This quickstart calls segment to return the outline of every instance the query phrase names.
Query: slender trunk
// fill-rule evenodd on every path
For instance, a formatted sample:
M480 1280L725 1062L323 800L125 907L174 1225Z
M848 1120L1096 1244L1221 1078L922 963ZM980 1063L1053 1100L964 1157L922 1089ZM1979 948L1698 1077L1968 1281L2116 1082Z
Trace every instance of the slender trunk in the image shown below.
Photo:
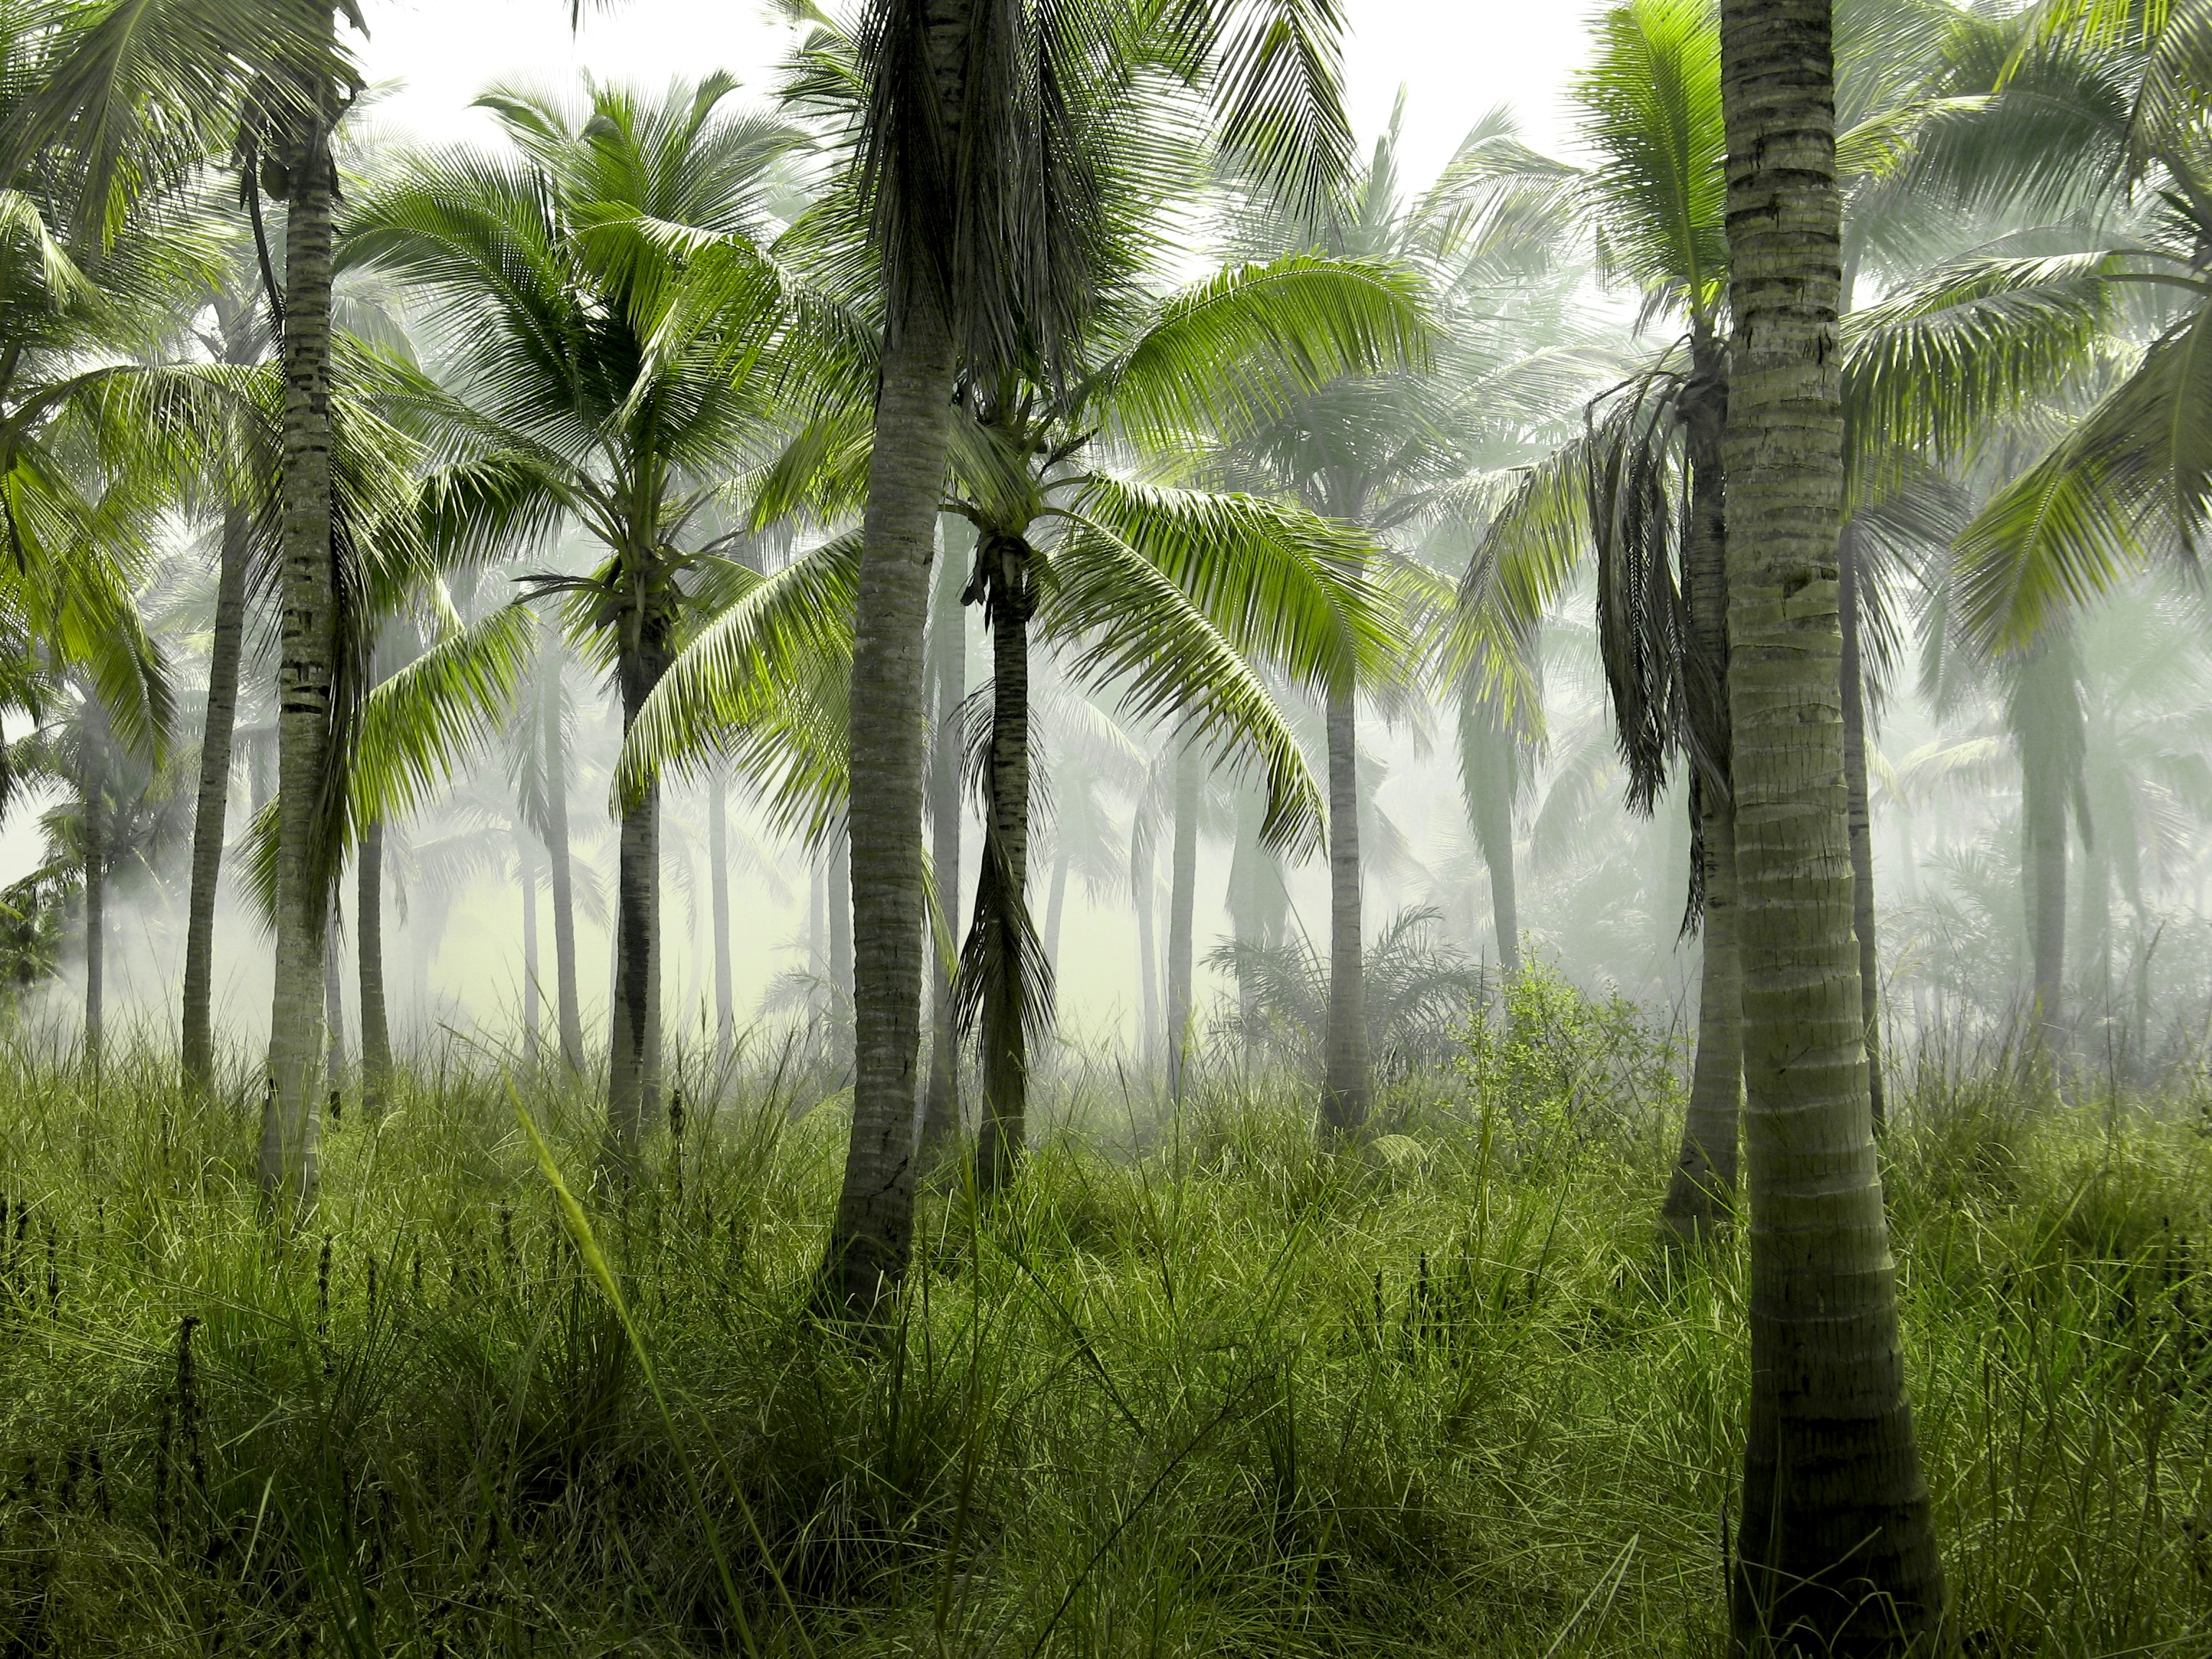
M1731 1601L1739 1647L1831 1655L1892 1653L1939 1640L1948 1601L1905 1388L1894 1279L1871 1115L1851 910L1836 583L1843 479L1838 308L1842 210L1835 179L1830 0L1722 0L1733 349L1726 439L1731 774L1735 816L1750 1210L1750 1408Z
M1030 794L1028 626L1032 608L1030 548L1017 537L987 536L981 554L993 644L993 725L987 764L988 815L973 928L962 964L963 976L975 979L979 994L979 1054L985 1110L976 1149L976 1185L988 1194L1012 1180L1025 1152L1029 1028L1041 1018L1050 997L1048 975L1041 974L1026 886Z
M1723 440L1726 392L1717 341L1700 329L1695 343L1698 386L1686 402L1691 490L1689 530L1684 553L1689 628L1684 672L1690 715L1699 755L1688 793L1704 908L1698 1042L1681 1142L1661 1213L1671 1237L1684 1243L1711 1236L1729 1216L1737 1174L1743 1071L1742 983L1740 963L1735 824L1729 762L1729 580Z
M1871 1111L1876 1131L1882 1129L1887 1117L1880 995L1880 975L1867 746L1864 670L1861 643L1859 587L1863 557L1858 532L1846 523L1838 546L1844 750L1853 896L1853 929L1858 949Z
M324 990L326 1051L325 1081L331 1092L337 1091L344 1073L345 1044L340 943L343 933L343 921L337 887L333 884L324 959Z
M1729 1218L1737 1176L1743 1078L1742 985L1738 945L1738 890L1733 812L1723 800L1708 806L1700 829L1705 860L1698 1033L1681 1141L1662 1206L1662 1220L1672 1237L1685 1243L1711 1236Z
M579 1006L573 879L566 789L566 749L562 722L560 662L556 648L549 642L543 649L540 714L544 786L549 881L552 894L558 1029L562 1062L572 1073L580 1072L584 1064L583 1036Z
M853 916L849 896L852 877L851 854L848 841L839 838L832 846L824 892L828 938L827 974L837 1004L850 1008L854 994L854 950Z
M1046 965L1057 975L1059 962L1059 947L1070 866L1069 849L1063 836L1056 842L1048 894L1046 921L1043 939L1043 954Z
M1356 701L1349 684L1329 690L1326 711L1328 787L1328 849L1331 888L1330 975L1320 1121L1322 1132L1334 1139L1363 1133L1370 1106L1370 1079L1366 1020L1357 768Z
M1519 972L1517 897L1513 848L1513 811L1518 781L1511 738L1474 699L1471 691L1462 698L1460 717L1462 786L1474 834L1490 877L1495 936L1501 972L1509 979Z
M332 543L331 444L331 292L335 179L328 134L330 88L316 88L316 114L287 133L282 153L289 180L283 331L282 595L277 727L280 816L277 830L270 1105L263 1124L258 1174L264 1209L303 1217L313 1209L319 1172L323 963L331 878L332 738L337 717L337 599ZM320 27L332 27L332 14L318 7Z
M2033 973L2031 1019L2034 1038L2046 1060L2055 1063L2064 1050L2066 1029L2063 981L2066 957L2067 834L2068 799L2078 777L2082 744L2073 641L2062 638L2046 642L2022 661L2009 714L2022 769L2023 862Z
M966 626L963 592L969 569L951 527L966 521L948 520L945 549L935 583L928 642L933 715L928 787L933 868L940 915L948 937L961 915L962 826L960 708L965 695ZM933 1164L960 1129L958 1042L953 1012L951 964L932 932L928 951L930 965L931 1058L920 1137L922 1162Z
M708 780L708 842L710 910L713 940L716 1024L715 1053L718 1069L728 1065L734 1044L734 1000L729 912L728 866L729 857L726 813L727 778L719 769Z
M88 691L82 738L82 779L86 973L83 1050L85 1066L96 1079L100 1071L104 1048L104 981L106 848L104 770L100 757L101 731L96 707Z
M525 1054L533 1072L540 1059L542 1017L540 988L539 903L538 879L534 852L525 835L517 834L518 872L520 889L523 954L521 994Z
M1184 1094L1190 1043L1192 1015L1193 939L1200 785L1200 760L1194 743L1186 739L1179 747L1176 761L1174 837L1171 859L1167 975L1168 1078L1170 1095L1179 1104Z
M658 998L659 973L658 787L623 809L620 821L608 1104L609 1162L619 1179L633 1176L646 1124L659 1109ZM625 740L644 702L665 670L665 659L652 620L637 626L643 637L626 641L618 666Z
M927 737L923 662L929 572L945 467L956 353L943 303L925 286L900 306L882 356L856 608L849 737L851 921L854 934L855 1053L852 1129L838 1205L824 1260L828 1299L855 1313L872 1314L903 1277L911 1251L915 1136L926 918L921 846Z
M214 1074L212 1006L215 920L224 846L241 664L246 579L250 552L248 517L244 508L233 504L225 509L221 536L220 563L193 832L182 1007L182 1067L188 1087L203 1093L211 1089Z
M1238 790L1228 895L1236 969L1238 1028L1243 1059L1248 1066L1256 1059L1259 1041L1258 964L1252 959L1261 943L1258 888L1264 854L1258 838L1264 811L1264 796L1249 784Z
M1157 944L1154 913L1156 894L1152 837L1141 822L1132 828L1131 882L1136 925L1140 995L1140 1038L1143 1064L1148 1068L1160 1051L1160 1021Z

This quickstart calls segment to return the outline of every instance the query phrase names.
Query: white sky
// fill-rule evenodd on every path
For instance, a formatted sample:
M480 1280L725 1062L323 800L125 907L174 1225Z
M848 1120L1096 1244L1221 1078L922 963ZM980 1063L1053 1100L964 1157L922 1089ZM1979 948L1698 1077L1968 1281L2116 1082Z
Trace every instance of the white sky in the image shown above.
M565 88L586 65L602 80L633 79L651 84L725 68L760 95L791 36L757 0L634 0L591 9L580 33L570 33L567 0L365 0L372 33L362 55L371 82L401 83L378 110L384 122L428 140L490 136L489 118L467 106L483 87L504 78ZM1534 143L1553 149L1565 127L1559 95L1586 33L1587 0L1540 4L1513 0L1346 0L1352 30L1346 59L1352 118L1364 142L1385 125L1401 85L1409 92L1406 128L1409 179L1425 179L1448 158L1461 137L1493 106L1511 105Z

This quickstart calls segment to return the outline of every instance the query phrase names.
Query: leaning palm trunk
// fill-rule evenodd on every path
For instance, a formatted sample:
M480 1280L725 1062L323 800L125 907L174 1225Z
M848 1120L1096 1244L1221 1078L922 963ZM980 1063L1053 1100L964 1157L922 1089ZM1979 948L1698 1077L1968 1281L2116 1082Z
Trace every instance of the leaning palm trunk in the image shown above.
M1690 794L1697 821L1703 933L1698 1043L1682 1138L1662 1217L1673 1237L1686 1241L1710 1235L1728 1217L1736 1182L1742 1074L1742 1012L1738 939L1735 813L1729 778L1727 551L1722 445L1724 393L1716 343L1701 329L1697 338L1698 385L1686 402L1690 479L1689 526L1684 558L1689 613L1684 676L1694 740L1701 751Z
M962 860L960 708L964 696L966 639L962 589L966 574L948 539L936 584L930 647L933 717L930 752L929 810L932 830L932 867L940 912L950 927L959 915ZM960 1131L958 1042L953 1009L951 967L933 936L929 944L932 1030L930 1069L921 1128L920 1152L924 1165L934 1164Z
M1324 1077L1320 1115L1322 1131L1334 1139L1362 1133L1370 1112L1370 1086L1364 975L1355 698L1351 684L1331 687L1326 709L1328 790L1328 847L1331 888L1330 981L1324 1037Z
M373 1121L386 1103L392 1064L383 957L382 902L383 826L375 823L363 834L358 851L356 927L362 1033L362 1102L364 1112Z
M1854 935L1857 944L1872 1118L1878 1132L1887 1118L1881 1042L1879 964L1867 750L1865 695L1859 597L1862 556L1857 532L1846 524L1838 546L1844 753L1853 897Z
M247 515L235 505L225 508L221 534L220 563L193 830L182 1010L182 1067L188 1087L203 1093L211 1087L214 1073L212 1001L214 927L228 805L240 669L249 544Z
M1731 775L1735 808L1750 1210L1751 1396L1731 1613L1739 1645L1756 1653L1882 1654L1935 1642L1947 1617L1945 1589L1905 1384L1894 1282L1870 1112L1849 879L1836 585L1843 481L1838 307L1841 210L1835 174L1830 0L1723 0L1722 35L1734 344L1726 441Z
M1026 884L1030 790L1028 627L1034 605L1030 550L1018 537L987 535L977 559L978 581L984 590L993 639L993 722L987 773L988 816L973 925L963 952L955 1002L965 1026L972 1017L977 1028L984 1110L976 1150L976 1186L987 1194L1012 1180L1025 1152L1029 1031L1040 1012L1036 1000L1049 996L1028 903Z
M901 307L883 352L856 602L848 752L852 780L849 818L855 1031L853 1124L837 1209L825 1256L825 1289L830 1300L855 1313L872 1313L904 1275L911 1249L915 1115L926 908L921 840L927 746L923 660L929 572L947 453L956 349L940 300L924 288Z
M1174 836L1170 866L1166 1010L1170 1094L1179 1104L1186 1087L1193 1006L1193 929L1196 879L1197 823L1199 806L1199 758L1194 744L1187 740L1179 748L1176 763Z
M285 383L282 442L282 605L277 732L280 800L275 885L275 968L270 1063L272 1085L262 1127L258 1175L264 1209L309 1212L316 1194L320 1124L317 1073L322 1059L324 955L331 882L329 829L333 815L332 740L337 708L337 596L333 556L331 455L331 295L334 179L326 116L295 129L283 149L289 186L283 355Z
M617 1179L634 1176L645 1124L658 1108L658 790L652 787L623 810L620 821L608 1102L609 1163ZM656 638L626 641L618 668L625 738L665 665L665 654ZM634 624L641 635L654 632L650 620Z
M544 756L548 874L552 895L558 1029L562 1062L571 1073L581 1071L584 1060L577 981L573 880L566 791L566 746L562 719L561 679L558 659L549 643L542 668L540 720Z

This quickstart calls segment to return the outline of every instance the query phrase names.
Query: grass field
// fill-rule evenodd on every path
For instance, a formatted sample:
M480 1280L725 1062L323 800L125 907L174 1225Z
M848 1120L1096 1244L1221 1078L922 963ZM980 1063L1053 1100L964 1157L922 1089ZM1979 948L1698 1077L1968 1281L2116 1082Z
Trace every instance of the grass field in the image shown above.
M625 1204L590 1194L591 1097L447 1055L412 1073L381 1122L341 1120L313 1227L279 1243L255 1221L246 1103L194 1109L153 1053L112 1063L102 1081L15 1053L0 1064L0 1654L1169 1654L1705 1655L1723 1651L1723 1571L1746 1375L1740 1250L1670 1260L1653 1232L1677 1099L1674 1058L1630 1016L1553 988L1532 998L1521 1042L1482 1039L1452 1072L1396 1085L1383 1138L1363 1156L1316 1152L1297 1091L1213 1081L1177 1114L1079 1077L1020 1186L984 1214L944 1181L926 1197L920 1262L889 1335L866 1340L809 1316L809 1289L842 1155L840 1103L756 1078L656 1139L648 1177ZM1989 1654L2201 1656L2212 1650L2212 1131L2197 1094L2035 1103L1999 1064L1928 1059L1908 1085L1887 1146L1913 1392L1963 1630ZM518 1115L541 1124L622 1290L628 1328L575 1243Z

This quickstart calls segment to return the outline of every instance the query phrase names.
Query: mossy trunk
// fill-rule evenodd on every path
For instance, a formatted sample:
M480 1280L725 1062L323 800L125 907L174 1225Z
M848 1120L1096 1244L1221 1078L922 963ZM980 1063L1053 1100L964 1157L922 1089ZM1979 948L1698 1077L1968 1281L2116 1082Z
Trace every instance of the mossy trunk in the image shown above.
M193 830L182 999L181 1065L187 1086L204 1095L214 1079L215 1047L212 1013L215 923L225 842L242 657L246 580L250 559L249 522L245 508L232 504L224 511L220 539L220 558Z

